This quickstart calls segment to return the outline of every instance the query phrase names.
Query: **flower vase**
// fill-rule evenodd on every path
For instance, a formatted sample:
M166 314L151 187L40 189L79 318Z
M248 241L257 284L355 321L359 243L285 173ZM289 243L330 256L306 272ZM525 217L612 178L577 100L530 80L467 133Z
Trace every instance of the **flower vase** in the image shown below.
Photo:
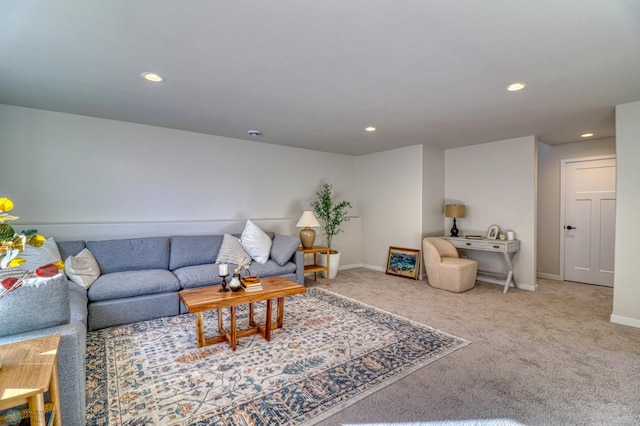
M239 291L242 287L240 280L240 275L238 274L234 274L232 279L229 285L229 288L234 292L235 292Z

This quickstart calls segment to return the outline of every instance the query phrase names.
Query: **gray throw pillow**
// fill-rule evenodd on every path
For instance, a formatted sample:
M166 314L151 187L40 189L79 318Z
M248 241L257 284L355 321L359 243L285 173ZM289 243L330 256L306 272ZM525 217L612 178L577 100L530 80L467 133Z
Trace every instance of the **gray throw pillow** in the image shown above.
M278 265L283 266L288 262L289 262L300 244L300 239L296 237L281 235L276 235L272 244L270 256Z
M242 265L249 265L251 262L251 257L245 250L241 244L239 239L229 234L225 234L216 261L217 264L230 263L239 265L242 260Z

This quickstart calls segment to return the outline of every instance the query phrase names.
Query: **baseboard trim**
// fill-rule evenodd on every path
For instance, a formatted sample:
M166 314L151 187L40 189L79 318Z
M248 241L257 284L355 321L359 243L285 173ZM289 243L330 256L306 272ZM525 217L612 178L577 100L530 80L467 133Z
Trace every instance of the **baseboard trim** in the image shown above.
M350 264L348 265L340 265L338 269L341 270L353 269L361 267L363 267L363 265L361 264Z
M386 270L385 268L373 265L365 264L360 264L359 266L364 268L373 270L381 272L386 272Z
M518 283L518 284L517 288L522 290L531 291L533 291L532 292L537 290L537 284L526 284Z
M537 273L537 278L548 279L548 280L563 281L562 277L559 275L555 274L541 273Z
M610 321L613 323L629 326L637 328L640 328L640 319L630 318L612 314L610 317Z

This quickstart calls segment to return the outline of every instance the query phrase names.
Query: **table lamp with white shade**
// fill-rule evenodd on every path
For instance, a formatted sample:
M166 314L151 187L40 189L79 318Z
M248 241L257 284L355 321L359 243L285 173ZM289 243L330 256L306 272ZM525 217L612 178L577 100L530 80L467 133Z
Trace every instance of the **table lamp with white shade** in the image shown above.
M303 227L299 234L300 238L303 248L307 249L312 248L315 240L316 232L310 227L319 227L321 226L317 219L312 211L304 211L296 225L296 227Z

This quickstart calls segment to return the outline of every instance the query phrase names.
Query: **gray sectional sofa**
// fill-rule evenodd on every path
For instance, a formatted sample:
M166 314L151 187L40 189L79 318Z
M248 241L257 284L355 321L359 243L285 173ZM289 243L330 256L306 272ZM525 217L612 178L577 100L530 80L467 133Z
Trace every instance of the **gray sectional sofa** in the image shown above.
M85 365L87 332L113 326L180 314L187 312L179 301L178 292L184 289L221 284L216 262L223 240L223 235L194 235L188 236L154 237L96 241L70 241L57 243L62 260L75 256L85 248L89 250L99 265L100 275L88 289L66 278L65 274L59 274L44 285L37 287L24 286L0 299L0 345L56 333L62 336L58 354L62 417L63 425L85 425ZM267 232L272 241L270 258L263 264L252 261L245 273L262 277L280 276L304 285L304 261L302 252L296 250L299 240L295 237L282 236ZM229 264L229 270L233 271L235 265Z

